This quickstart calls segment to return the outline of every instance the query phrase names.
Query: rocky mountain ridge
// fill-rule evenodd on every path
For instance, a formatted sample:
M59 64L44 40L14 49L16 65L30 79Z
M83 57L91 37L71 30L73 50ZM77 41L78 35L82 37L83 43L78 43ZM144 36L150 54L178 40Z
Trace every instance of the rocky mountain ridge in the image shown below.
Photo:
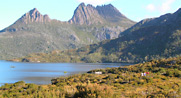
M25 23L26 24L34 22L43 22L41 23L46 22L50 22L51 20L48 15L43 15L35 8L31 10L27 13L22 16L19 20L20 21Z
M176 29L180 30L181 29L180 24L181 26L181 8L179 9L174 13L169 13L156 18L151 18L145 19L139 22L130 28L125 31L120 35L128 34L132 34L132 33L137 31L141 29L150 28L162 27L161 28L162 30L166 30L167 29L171 30ZM165 27L169 27L170 28L165 28Z
M91 5L87 5L87 6L83 3L81 3L77 8L75 11L73 16L72 19L69 20L69 23L74 24L81 24L79 25L88 24L86 25L95 24L101 24L103 23L102 18L99 14L95 7L94 7Z
M86 5L82 3L77 8L74 14L76 20L79 16L79 18L84 20L79 21L85 25L76 24L78 23L63 22L56 20L50 19L47 15L43 15L35 8L26 13L14 23L10 26L0 31L0 44L1 48L0 53L0 59L9 59L11 58L24 56L31 53L43 52L41 53L49 52L55 50L61 50L68 49L77 48L104 40L117 38L120 33L131 26L136 23L128 19L127 18L126 23L119 20L116 20L119 22L111 22L100 15L96 8L91 5Z
M103 17L104 17L104 19L108 20L110 22L119 22L116 20L120 20L127 19L127 17L121 13L120 13L118 9L117 9L111 4L107 4L109 5L97 6L96 8L99 14Z
M179 10L172 14L166 14L156 18L149 19L143 20L121 33L119 38L114 39L110 40L102 41L96 44L92 44L85 47L82 47L74 50L60 51L57 54L55 51L45 54L40 55L36 54L30 55L28 57L22 58L26 59L30 62L36 62L37 60L41 62L81 62L94 63L98 62L105 63L110 62L108 63L115 62L129 62L136 63L145 61L149 61L155 59L165 58L176 57L181 55L181 9L179 9ZM19 59L19 61L22 61L22 59ZM54 58L50 57L54 56Z
M95 7L91 5L90 4L86 5L83 3L81 3L77 8L75 11L73 16L72 19L69 20L69 23L73 24L77 24L81 25L86 24L86 25L97 24L101 24L106 22L110 23L108 22L115 23L119 23L120 21L124 21L132 23L135 23L124 16L122 13L121 13L111 4L100 6Z

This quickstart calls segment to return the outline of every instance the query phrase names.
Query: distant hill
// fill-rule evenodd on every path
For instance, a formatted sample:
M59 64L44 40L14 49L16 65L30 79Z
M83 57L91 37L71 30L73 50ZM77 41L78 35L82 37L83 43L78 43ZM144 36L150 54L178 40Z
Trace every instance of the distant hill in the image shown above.
M114 7L111 5L99 6L100 7L98 8L103 10L105 6L107 6L105 10L115 12L117 13L111 13L115 16L120 18L116 18L117 22L112 22L105 18L109 12L104 11L104 13L99 13L101 12L97 10L97 8L91 5L86 5L83 3L77 7L73 16L70 20L66 22L62 22L54 19L50 19L48 15L43 15L35 8L26 13L14 23L10 26L0 31L0 59L10 59L24 56L31 53L46 53L54 50L58 50L71 49L82 47L82 46L91 44L108 39L114 39L118 37L120 33L135 24L136 23L128 19L124 16L124 19L121 13Z
M38 62L36 61L43 62L139 62L146 61L154 59L158 59L163 57L165 58L174 56L181 55L181 9L172 14L169 14L163 15L157 18L146 19L141 21L125 31L119 35L120 37L116 39L103 41L97 44L88 45L88 46L77 49L64 51L54 51L50 53L44 54L33 54L28 56L24 58L18 59L17 61L23 61Z

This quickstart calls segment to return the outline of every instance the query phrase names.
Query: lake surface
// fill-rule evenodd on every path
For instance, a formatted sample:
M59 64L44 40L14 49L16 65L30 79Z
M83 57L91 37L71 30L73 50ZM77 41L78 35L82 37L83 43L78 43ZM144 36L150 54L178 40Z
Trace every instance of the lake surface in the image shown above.
M5 83L14 83L18 81L25 81L26 83L45 84L49 84L51 83L51 79L54 78L62 76L66 76L74 74L85 73L90 70L110 67L117 67L122 66L129 65L131 64L121 63L97 63L99 64L91 63L20 63L16 62L0 61L0 86L4 84ZM66 71L68 73L63 73Z

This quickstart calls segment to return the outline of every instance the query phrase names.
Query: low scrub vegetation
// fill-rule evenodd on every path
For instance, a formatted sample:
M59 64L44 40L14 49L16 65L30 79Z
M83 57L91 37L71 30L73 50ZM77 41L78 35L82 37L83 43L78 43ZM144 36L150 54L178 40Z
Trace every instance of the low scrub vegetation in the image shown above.
M3 98L15 97L19 98L25 98L29 97L34 98L58 98L56 97L65 98L122 98L129 97L136 98L134 97L151 98L179 98L181 95L181 57L176 57L178 58L173 58L157 60L153 60L149 62L132 65L123 67L115 68L99 69L90 71L84 74L79 74L66 77L61 77L51 80L52 84L48 85L43 85L27 84L22 81L12 84L6 84L0 88L0 97ZM98 72L98 71L103 73L99 75L93 73ZM142 76L141 73L145 73L143 72L147 72L146 76Z

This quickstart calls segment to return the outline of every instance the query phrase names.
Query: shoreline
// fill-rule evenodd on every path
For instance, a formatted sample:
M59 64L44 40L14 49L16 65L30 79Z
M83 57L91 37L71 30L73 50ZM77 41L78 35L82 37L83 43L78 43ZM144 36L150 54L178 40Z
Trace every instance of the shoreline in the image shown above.
M85 97L96 96L100 96L100 98L106 98L107 95L110 98L118 98L125 97L123 98L138 97L144 98L155 97L176 97L181 96L180 93L181 81L180 77L181 77L180 71L181 61L181 57L177 57L179 58L165 59L157 60L128 66L112 68L100 69L91 70L90 75L89 73L77 74L65 77L59 77L51 80L51 84L45 85L39 85L26 83L22 81L17 82L13 84L8 84L0 88L0 97L5 98L9 96L10 97L16 96L21 97L35 97L39 96L50 97L56 97L67 98L76 97L74 98L80 97L84 98ZM97 74L94 72L101 72L101 74ZM142 76L142 73L146 73L146 75ZM93 98L95 97L90 97Z
M39 82L35 83L32 84L41 85L46 85L51 84L51 80L54 79L62 77L67 77L75 75L79 75L88 73L89 72L93 70L90 70L82 72L68 73L69 74L65 73L65 75L61 75L54 77L47 77L41 76L44 78L52 78L48 81L41 81L44 82L48 82L46 83L39 83L41 82L37 83ZM124 64L120 66L116 65L120 63L99 63L104 65L105 64L117 64L115 65L110 65L112 66L117 66L112 68L114 68L123 67L133 65L131 64ZM89 64L87 65L92 64L93 64L94 67L94 64L99 64L97 63L62 63L65 64ZM50 63L25 63L28 64L52 64ZM39 77L37 77L27 77L28 81L30 79L28 78L32 79L33 78L34 79ZM24 81L25 80L20 80L12 83L8 83L9 84L13 84L20 81ZM0 82L0 87L4 85L5 84L7 83L1 83ZM13 63L22 63L20 62L10 62ZM105 69L108 67L104 68L97 68L100 69ZM26 83L33 83L31 82L27 82L26 80ZM5 61L5 60L3 61L8 62L10 61ZM59 63L54 63L57 64ZM96 70L98 69L93 69Z

